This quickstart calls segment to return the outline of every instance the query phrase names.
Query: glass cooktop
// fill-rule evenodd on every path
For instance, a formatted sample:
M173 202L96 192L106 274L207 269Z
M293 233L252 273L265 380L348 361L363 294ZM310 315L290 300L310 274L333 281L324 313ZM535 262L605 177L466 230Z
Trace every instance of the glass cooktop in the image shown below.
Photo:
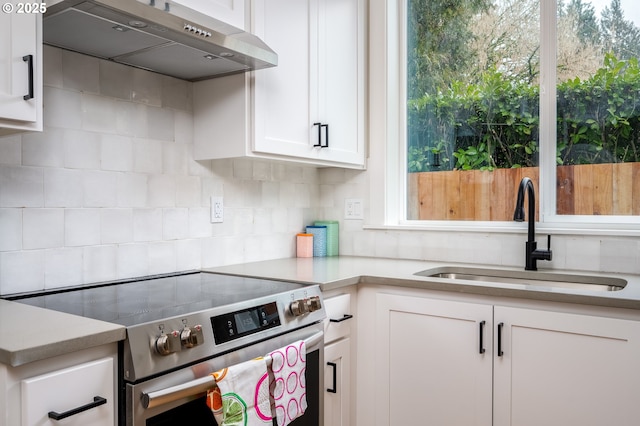
M13 300L17 302L100 320L123 325L128 327L148 322L232 304L283 292L291 291L304 287L304 284L232 276L200 272L148 279L73 290L34 296Z

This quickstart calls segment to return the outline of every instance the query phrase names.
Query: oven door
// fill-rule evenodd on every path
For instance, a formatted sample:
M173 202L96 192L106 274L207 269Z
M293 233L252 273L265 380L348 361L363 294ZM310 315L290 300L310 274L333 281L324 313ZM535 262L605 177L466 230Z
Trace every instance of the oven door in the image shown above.
M126 426L182 426L186 424L193 426L205 426L218 425L206 404L206 391L216 385L209 373L225 367L237 364L261 356L298 340L306 340L307 359L306 380L308 390L306 398L308 406L303 416L296 419L291 425L300 426L319 426L323 424L323 400L324 378L320 366L324 365L324 340L322 323L318 323L229 353L192 366L186 367L152 379L134 384L126 384L125 406Z

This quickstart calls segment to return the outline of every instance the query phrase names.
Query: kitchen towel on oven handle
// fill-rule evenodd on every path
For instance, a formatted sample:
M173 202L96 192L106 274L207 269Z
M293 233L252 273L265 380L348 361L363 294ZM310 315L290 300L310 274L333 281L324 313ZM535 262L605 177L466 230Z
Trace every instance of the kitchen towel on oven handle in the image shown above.
M267 357L267 364L271 358L271 372L273 375L273 384L270 388L274 406L273 411L278 426L286 426L294 420L304 414L307 407L306 394L306 344L304 340L299 340L284 347L270 353Z
M272 352L263 358L258 358L211 373L216 381L216 386L208 391L206 401L219 426L245 424L249 426L271 424L274 416L278 426L285 426L304 414L307 407L306 394L306 347L308 343L302 339Z
M256 426L272 424L271 403L269 389L269 375L267 369L267 361L263 358L258 358L222 369L211 374L216 381L216 386L207 392L207 404L212 411L219 426L238 425Z

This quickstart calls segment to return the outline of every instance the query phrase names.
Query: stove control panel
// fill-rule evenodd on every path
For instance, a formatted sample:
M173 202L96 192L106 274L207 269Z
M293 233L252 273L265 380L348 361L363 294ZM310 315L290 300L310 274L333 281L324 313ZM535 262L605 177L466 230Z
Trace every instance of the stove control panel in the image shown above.
M185 328L181 331L180 336L181 342L183 347L187 348L191 348L198 345L202 344L204 342L204 338L201 324L191 327L185 326Z
M160 336L155 339L154 345L156 352L161 355L165 356L181 350L180 333L177 331L172 331L166 335L163 331Z
M308 298L295 300L289 304L289 312L294 316L301 316L307 313L313 312L323 308L319 296L313 296Z
M204 339L202 327L201 325L197 325L190 327L185 324L184 328L180 331L174 330L168 333L165 333L163 328L160 329L160 335L154 341L153 346L156 352L162 356L166 356L176 352L194 347L203 343Z
M224 343L268 329L280 326L281 322L276 302L269 303L213 317L211 317L211 324L213 329L214 339L216 344Z

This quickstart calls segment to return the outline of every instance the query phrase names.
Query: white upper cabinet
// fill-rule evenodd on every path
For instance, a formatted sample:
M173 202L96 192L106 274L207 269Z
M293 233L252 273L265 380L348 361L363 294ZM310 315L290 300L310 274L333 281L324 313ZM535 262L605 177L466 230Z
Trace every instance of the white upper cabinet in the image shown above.
M42 131L42 15L39 3L21 3L13 1L5 4L0 15L0 134L4 134L27 130Z
M365 165L365 141L364 2L360 0L255 0L252 5L252 31L278 54L278 66L242 76L231 76L195 83L194 94L195 136L195 159L227 158L243 156L284 160L320 165L362 169Z
M171 4L176 4L181 5L214 18L241 29L245 30L245 0L172 0Z
M363 3L359 0L270 0L256 3L254 32L279 54L278 67L261 71L255 75L255 129L254 151L314 159L320 162L334 162L364 166L364 44Z

